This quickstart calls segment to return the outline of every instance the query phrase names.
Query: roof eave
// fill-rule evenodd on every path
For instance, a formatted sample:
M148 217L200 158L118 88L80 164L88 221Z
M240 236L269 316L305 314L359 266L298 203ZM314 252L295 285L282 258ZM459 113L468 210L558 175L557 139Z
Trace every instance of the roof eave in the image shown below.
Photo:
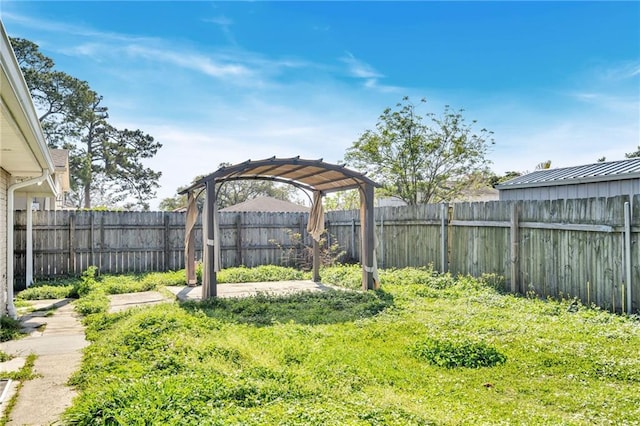
M0 21L0 66L9 83L9 90L5 90L5 93L13 98L12 102L26 122L25 126L22 130L31 151L43 170L48 170L53 174L55 167L41 128L29 90L16 58L8 36L2 23ZM18 111L11 111L16 114Z

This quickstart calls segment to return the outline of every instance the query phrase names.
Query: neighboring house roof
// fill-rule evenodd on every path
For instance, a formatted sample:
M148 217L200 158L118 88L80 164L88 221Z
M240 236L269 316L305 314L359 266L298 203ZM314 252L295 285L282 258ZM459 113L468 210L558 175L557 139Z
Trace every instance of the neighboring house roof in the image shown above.
M261 196L255 198L220 210L220 212L309 212L310 208L308 207L266 196Z
M69 150L65 149L50 149L51 156L56 170L65 170L68 166Z
M631 159L598 163L562 168L538 170L528 174L514 178L495 187L499 190L506 190L514 188L519 188L564 185L618 180L635 179L640 179L640 158L633 158Z
M62 191L70 191L69 164L69 150L65 149L49 149L54 165L56 175L60 177L60 182Z

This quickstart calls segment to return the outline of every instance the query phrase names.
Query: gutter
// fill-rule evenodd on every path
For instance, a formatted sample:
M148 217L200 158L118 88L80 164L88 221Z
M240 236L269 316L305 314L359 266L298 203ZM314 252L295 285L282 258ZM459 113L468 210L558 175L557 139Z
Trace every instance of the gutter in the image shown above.
M50 177L51 173L49 169L45 169L40 176L15 183L9 186L7 193L7 282L6 313L12 318L17 319L17 314L13 301L14 275L14 199L16 190L35 184L41 184ZM28 228L27 232L31 231Z

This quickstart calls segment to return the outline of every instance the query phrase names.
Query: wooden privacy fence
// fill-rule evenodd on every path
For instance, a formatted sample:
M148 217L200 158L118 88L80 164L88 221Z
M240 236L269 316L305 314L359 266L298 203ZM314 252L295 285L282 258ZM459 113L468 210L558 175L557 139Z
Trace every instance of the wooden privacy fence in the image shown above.
M176 270L184 268L185 213L161 212L44 211L33 212L33 269L35 278L74 275L80 275L88 266L95 265L104 273L119 273ZM306 229L308 213L244 213L220 212L221 254L223 267L245 265L250 267L265 264L285 264L287 260L283 257L288 248L310 242ZM18 287L26 274L26 212L20 211L15 214L15 274ZM202 241L202 225L199 217L196 227L196 259L201 259ZM302 239L290 238L295 233L302 234Z
M542 296L578 298L584 303L593 304L609 310L639 312L640 305L640 194L632 200L625 196L602 198L544 201L502 201L377 208L376 212L378 265L383 268L432 265L436 270L478 276L487 273L494 273L506 278L507 290L524 294L531 292ZM359 226L358 211L341 211L327 213L327 228L332 237L337 239L351 257L359 258ZM628 209L625 215L625 203Z
M640 195L633 198L623 197L546 201L467 203L376 208L377 264L383 268L432 265L436 270L478 276L484 273L494 273L505 277L508 290L521 293L534 292L539 295L557 297L577 297L585 303L616 311L626 311L629 306L636 313L640 308ZM34 277L77 275L90 265L96 265L105 273L175 270L184 268L184 213L140 212L60 212L34 212ZM285 252L301 244L290 236L295 233L302 235L302 244L311 244L306 231L307 213L242 213L220 212L221 252L223 267L242 265L287 264ZM348 257L358 260L360 255L360 224L358 211L335 211L326 214L329 244L337 241ZM15 233L16 251L15 266L16 278L25 276L26 212L17 212ZM200 258L202 240L201 225L199 220L196 226L196 258ZM631 207L625 215L625 203Z

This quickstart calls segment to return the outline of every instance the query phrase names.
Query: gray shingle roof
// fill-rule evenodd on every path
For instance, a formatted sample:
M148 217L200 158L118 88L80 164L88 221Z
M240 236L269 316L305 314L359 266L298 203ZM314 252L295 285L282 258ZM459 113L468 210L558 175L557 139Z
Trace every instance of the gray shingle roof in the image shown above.
M69 159L69 150L65 149L49 149L55 168L62 170L66 169Z
M596 163L578 166L553 169L538 170L533 172L510 180L496 186L497 189L504 189L528 187L561 185L605 181L631 179L640 178L640 158L633 158L631 159Z

